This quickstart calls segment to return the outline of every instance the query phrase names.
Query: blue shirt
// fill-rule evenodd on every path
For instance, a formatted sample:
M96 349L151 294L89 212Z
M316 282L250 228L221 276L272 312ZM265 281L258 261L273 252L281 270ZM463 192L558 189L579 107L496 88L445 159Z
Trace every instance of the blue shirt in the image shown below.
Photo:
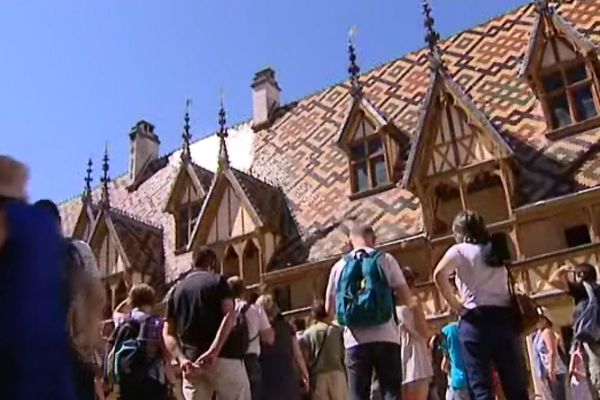
M459 331L457 323L454 322L447 325L441 330L445 338L441 346L443 350L447 352L450 363L450 384L454 390L462 390L468 388L466 373L461 352L461 345L459 339Z
M75 400L72 363L66 321L67 306L66 297L65 262L66 248L57 228L56 223L46 211L26 204L15 203L4 206L8 231L7 243L0 250L0 368L0 386L3 398L14 400Z

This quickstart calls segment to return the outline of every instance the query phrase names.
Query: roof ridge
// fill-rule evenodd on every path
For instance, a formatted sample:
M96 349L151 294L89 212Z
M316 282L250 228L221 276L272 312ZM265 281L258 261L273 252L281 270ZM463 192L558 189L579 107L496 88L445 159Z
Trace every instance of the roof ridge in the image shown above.
M148 221L145 221L140 217L128 212L116 207L110 207L108 212L117 214L118 216L127 218L134 222L139 224L144 225L149 228L162 232L164 229L163 227Z

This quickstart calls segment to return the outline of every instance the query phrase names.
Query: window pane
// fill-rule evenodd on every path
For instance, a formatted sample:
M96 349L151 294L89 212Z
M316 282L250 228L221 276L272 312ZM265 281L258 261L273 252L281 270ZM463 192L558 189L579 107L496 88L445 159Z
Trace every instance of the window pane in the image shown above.
M566 94L562 94L549 100L549 107L552 114L552 122L553 128L558 128L566 126L571 124L571 119L568 102Z
M597 111L594 104L593 95L591 91L591 86L585 86L576 90L573 94L574 96L575 106L577 110L577 115L580 120L585 120L593 117L597 115Z
M374 138L368 142L368 148L369 154L370 156L375 155L378 153L382 150L382 143L380 139L381 138Z
M361 143L352 147L351 150L352 158L355 159L360 159L365 158L365 147L363 143L361 141Z
M576 66L572 68L567 71L567 79L568 83L574 83L587 79L587 72L585 66L586 65L581 64L583 65Z
M547 76L543 78L543 83L544 89L546 92L550 92L561 88L565 86L564 85L561 73L560 74L560 71L553 74Z
M371 160L371 171L373 179L373 187L377 187L382 185L388 183L388 177L385 160L383 156Z
M361 162L353 166L354 182L355 180L356 191L359 192L369 189L368 175L367 168L367 162Z

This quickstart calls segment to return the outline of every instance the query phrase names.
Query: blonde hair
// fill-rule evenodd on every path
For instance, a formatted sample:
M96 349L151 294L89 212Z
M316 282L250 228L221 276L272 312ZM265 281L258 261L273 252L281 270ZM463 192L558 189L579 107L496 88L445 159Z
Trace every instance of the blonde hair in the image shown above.
M275 300L272 295L268 294L264 294L259 297L256 303L259 306L263 308L268 318L271 320L280 314L280 310Z

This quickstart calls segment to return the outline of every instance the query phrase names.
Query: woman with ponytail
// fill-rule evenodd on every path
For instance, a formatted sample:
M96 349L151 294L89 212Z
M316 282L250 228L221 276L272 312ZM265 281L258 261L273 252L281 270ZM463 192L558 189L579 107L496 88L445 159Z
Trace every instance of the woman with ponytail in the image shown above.
M488 400L494 398L492 371L496 367L506 398L513 400L528 400L527 376L517 321L517 315L512 305L508 284L508 272L505 266L506 259L494 245L482 217L473 211L463 211L456 216L452 227L456 244L449 248L436 267L434 273L434 280L440 292L455 313L460 317L459 334L470 393L473 400ZM460 299L455 297L453 288L449 280L453 272Z

